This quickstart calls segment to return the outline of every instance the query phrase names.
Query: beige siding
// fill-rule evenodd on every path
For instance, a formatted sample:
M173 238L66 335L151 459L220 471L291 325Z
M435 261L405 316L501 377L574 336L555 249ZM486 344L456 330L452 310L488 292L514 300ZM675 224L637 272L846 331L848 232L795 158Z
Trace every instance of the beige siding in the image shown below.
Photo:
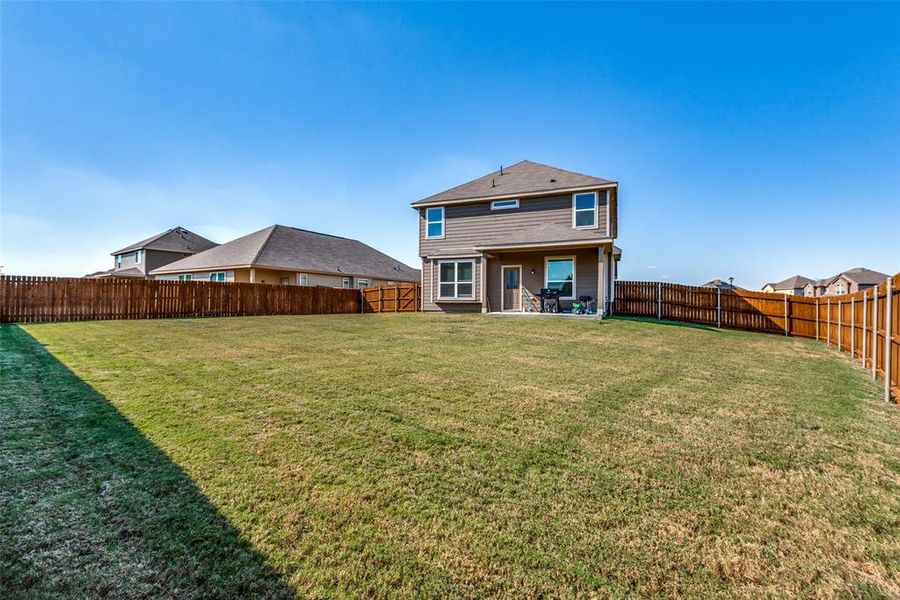
M523 227L529 227L549 223L571 228L573 222L572 193L545 197L521 199L519 209L492 211L491 202L445 206L445 224L444 239L425 239L425 209L419 209L419 226L420 256L427 256L442 248L461 248L472 247L493 240L502 240L506 237L521 231ZM609 196L606 190L599 190L598 195L598 228L586 231L596 232L598 238L608 237L607 226L607 211Z

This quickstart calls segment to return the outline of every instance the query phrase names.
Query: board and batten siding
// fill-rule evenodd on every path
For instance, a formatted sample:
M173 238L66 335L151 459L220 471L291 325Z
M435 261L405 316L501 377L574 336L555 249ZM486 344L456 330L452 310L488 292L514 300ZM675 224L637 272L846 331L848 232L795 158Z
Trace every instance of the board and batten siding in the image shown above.
M572 228L573 220L573 194L567 193L555 195L521 199L519 209L491 210L491 202L445 206L445 226L444 237L439 239L427 239L425 233L425 208L419 208L419 254L424 257L444 248L469 248L491 241L501 241L505 238L519 233L524 228L550 223ZM608 237L607 216L610 195L608 190L598 190L598 228L583 231L595 232L598 238Z
M423 294L422 303L424 311L444 311L449 312L460 311L481 311L481 293L480 289L481 265L481 258L465 258L456 259L422 259ZM442 260L472 260L474 264L474 272L473 276L474 282L474 299L462 301L440 301L438 298L439 272L438 262Z

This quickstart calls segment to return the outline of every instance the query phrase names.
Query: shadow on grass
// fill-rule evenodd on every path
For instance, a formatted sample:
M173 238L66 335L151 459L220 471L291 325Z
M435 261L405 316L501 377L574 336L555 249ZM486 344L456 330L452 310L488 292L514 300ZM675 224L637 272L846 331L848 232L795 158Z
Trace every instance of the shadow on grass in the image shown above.
M610 319L617 320L647 323L677 327L682 327L702 330L719 333L723 331L722 329L706 325L680 321L660 320L648 317L617 316L613 315Z
M294 597L294 592L207 499L186 474L125 419L103 396L75 375L18 326L0 325L0 597L181 597L185 598Z

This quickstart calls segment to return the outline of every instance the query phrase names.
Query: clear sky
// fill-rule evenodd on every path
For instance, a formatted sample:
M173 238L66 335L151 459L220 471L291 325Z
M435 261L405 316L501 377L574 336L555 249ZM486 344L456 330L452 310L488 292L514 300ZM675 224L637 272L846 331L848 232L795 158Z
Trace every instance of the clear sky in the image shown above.
M694 283L729 275L748 288L798 273L820 278L857 265L892 273L900 270L900 4L425 4L1 3L2 32L2 183L0 261L6 273L78 275L112 266L111 251L179 224L219 242L277 223L355 237L417 267L415 214L408 203L525 158L620 182L621 277Z

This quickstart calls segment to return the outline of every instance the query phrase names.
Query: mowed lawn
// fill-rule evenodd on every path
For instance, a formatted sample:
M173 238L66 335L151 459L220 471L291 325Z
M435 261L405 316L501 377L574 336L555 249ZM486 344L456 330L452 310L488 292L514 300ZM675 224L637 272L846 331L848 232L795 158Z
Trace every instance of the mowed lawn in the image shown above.
M0 596L340 597L629 596L900 596L900 410L881 401L880 389L850 360L816 341L621 319L609 321L407 314L74 323L1 327L0 478Z

